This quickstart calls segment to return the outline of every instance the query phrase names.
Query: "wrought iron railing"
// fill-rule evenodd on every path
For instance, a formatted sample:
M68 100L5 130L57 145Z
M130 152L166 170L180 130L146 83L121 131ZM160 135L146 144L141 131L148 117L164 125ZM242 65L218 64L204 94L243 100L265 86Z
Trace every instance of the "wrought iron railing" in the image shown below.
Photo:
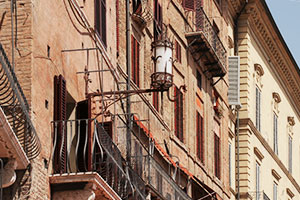
M156 192L160 194L162 198L168 199L175 200L187 200L191 199L186 192L182 190L178 183L176 181L180 182L180 172L179 168L176 170L171 170L172 167L169 165L167 169L162 167L153 157L149 152L149 149L146 148L146 145L141 142L141 133L139 128L135 131L131 128L131 163L130 161L131 166L144 181L147 185L156 190ZM121 127L125 127L125 120L117 114L117 119L120 119L121 123ZM171 177L170 172L174 172L171 175L175 177Z
M223 65L224 69L226 69L227 55L226 50L218 35L214 29L214 27L201 6L197 6L196 10L195 11L195 25L196 31L200 31L204 34L205 38L214 52L221 64Z
M38 137L29 115L29 106L21 87L7 57L5 51L0 43L0 61L1 65L0 72L0 105L6 116L24 151L30 160L36 157L40 152L41 145Z
M145 185L141 178L128 166L123 158L121 153L108 134L104 129L100 123L93 119L84 119L80 120L57 121L52 122L53 132L53 149L52 154L53 170L53 174L59 174L83 172L97 172L113 189L122 199L126 199L131 196L135 199L145 199Z

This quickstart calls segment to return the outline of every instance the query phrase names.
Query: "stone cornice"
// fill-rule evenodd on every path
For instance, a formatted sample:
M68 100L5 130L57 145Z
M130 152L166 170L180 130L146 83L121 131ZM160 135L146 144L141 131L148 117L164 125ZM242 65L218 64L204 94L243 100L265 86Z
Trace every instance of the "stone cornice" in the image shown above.
M273 69L275 74L277 74L277 78L280 80L292 102L296 111L300 112L300 85L298 84L300 81L299 69L293 58L290 54L290 52L282 38L282 37L272 17L268 13L269 11L264 2L264 0L253 0L251 4L248 6L247 10L249 25L253 31L263 48L263 50L266 54L267 58L266 59L272 67L269 68Z
M247 118L245 119L240 119L240 126L241 128L246 126L250 128L250 129L261 143L265 149L266 149L269 154L277 164L287 177L299 193L300 191L300 187L296 181L278 157L274 152L270 146L260 133L256 128L254 124L251 119Z

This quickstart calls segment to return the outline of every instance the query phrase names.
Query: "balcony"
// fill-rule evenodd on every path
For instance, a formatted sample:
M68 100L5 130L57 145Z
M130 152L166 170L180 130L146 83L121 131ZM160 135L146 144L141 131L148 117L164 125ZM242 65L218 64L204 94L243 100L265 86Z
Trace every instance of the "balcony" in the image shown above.
M37 135L34 127L30 119L29 112L29 106L24 95L20 85L14 72L9 62L5 52L1 44L0 45L0 61L1 65L0 72L0 158L11 158L15 159L16 163L16 169L26 169L28 165L30 160L34 159L39 153L41 147L39 139Z
M195 18L194 22L195 26L195 30L187 30L186 37L193 57L196 62L200 64L201 60L203 62L205 67L204 72L209 72L212 77L223 77L226 73L226 69L227 57L226 50L217 33L216 30L209 20L202 7L197 7L195 11Z
M145 186L143 181L134 171L131 167L126 164L119 149L113 142L110 136L96 120L83 119L80 120L56 121L52 123L53 137L53 150L52 155L53 173L50 178L51 188L53 195L53 199L58 199L63 196L68 196L76 194L75 190L80 193L95 196L95 199L145 199ZM88 193L89 190L93 193Z

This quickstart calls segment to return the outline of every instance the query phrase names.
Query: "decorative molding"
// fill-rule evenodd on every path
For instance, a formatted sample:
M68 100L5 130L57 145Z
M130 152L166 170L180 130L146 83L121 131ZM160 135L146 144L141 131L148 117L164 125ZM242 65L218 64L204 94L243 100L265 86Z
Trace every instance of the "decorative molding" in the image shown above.
M257 74L257 75L261 77L262 76L264 75L264 71L261 65L257 63L255 64L254 65L255 70Z
M282 178L281 177L278 172L277 173L275 169L272 169L271 172L275 179L278 181Z
M240 119L240 128L243 129L248 126L250 129L255 135L260 142L277 164L284 173L289 180L294 186L299 193L300 191L300 186L289 172L288 170L281 161L267 142L256 128L253 122L250 118L246 118L244 119Z
M290 116L288 116L287 119L288 123L290 126L294 126L295 124L295 122L294 117Z
M280 103L281 102L281 98L279 94L275 92L273 92L272 95L273 98L276 103Z
M295 196L293 192L288 188L286 188L286 191L288 195L292 198Z
M273 71L277 74L277 78L281 81L281 84L285 86L285 90L289 95L289 97L293 103L294 108L300 113L300 85L298 84L300 81L299 70L295 64L293 58L290 54L277 28L272 19L272 16L268 14L269 13L264 11L267 9L265 4L260 1L256 1L256 3L251 4L247 7L248 21L248 27L251 27L255 35L256 35L266 54L266 58L270 64Z
M264 156L261 152L257 147L254 147L254 152L255 154L259 159L261 162L262 160L264 157Z

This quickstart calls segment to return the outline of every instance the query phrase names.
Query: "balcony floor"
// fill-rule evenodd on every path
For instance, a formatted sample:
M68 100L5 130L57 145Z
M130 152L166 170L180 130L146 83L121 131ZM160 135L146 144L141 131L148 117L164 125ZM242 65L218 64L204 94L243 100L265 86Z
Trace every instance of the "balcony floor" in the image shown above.
M205 66L207 67L206 71L210 72L213 78L214 77L221 77L225 75L226 73L226 69L224 65L221 62L213 48L207 39L203 31L198 31L196 32L190 32L185 34L193 56L196 62L198 62L201 60L203 61Z
M17 163L17 170L26 169L30 162L29 161L15 134L6 118L6 117L1 107L0 108L0 158L15 158Z
M57 185L68 184L72 183L73 184L78 184L82 183L85 184L85 189L88 189L93 190L96 196L95 200L99 199L104 200L121 200L121 199L118 195L103 179L98 173L92 172L81 173L83 172L79 173L59 174L51 175L49 179L50 183L52 186Z

